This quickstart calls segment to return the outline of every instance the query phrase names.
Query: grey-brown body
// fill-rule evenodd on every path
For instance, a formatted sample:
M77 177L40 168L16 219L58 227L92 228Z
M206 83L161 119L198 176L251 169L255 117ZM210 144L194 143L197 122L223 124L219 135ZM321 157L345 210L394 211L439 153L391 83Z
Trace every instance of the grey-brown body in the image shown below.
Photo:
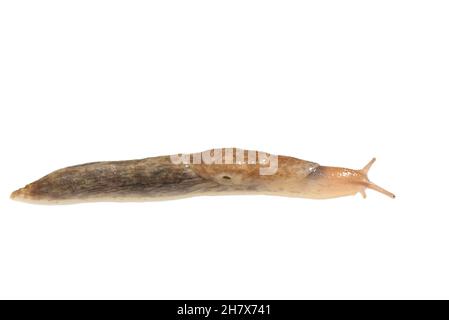
M27 200L39 200L60 202L82 200L118 200L150 198L175 197L204 190L218 188L217 184L207 180L194 173L192 169L171 163L169 157L164 156L137 160L97 162L74 166L58 170L17 191L12 197L22 196Z

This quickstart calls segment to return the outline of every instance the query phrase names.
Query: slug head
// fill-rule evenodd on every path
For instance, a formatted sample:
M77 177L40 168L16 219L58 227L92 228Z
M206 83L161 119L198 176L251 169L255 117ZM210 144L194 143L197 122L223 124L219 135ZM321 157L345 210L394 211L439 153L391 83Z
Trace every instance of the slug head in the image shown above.
M395 198L394 194L380 187L369 180L367 175L371 167L377 159L373 158L362 170L356 170L344 168L320 166L309 177L309 185L315 192L318 198L329 198L349 195L353 195L360 192L365 199L366 197L365 190L368 188L384 194L391 198Z

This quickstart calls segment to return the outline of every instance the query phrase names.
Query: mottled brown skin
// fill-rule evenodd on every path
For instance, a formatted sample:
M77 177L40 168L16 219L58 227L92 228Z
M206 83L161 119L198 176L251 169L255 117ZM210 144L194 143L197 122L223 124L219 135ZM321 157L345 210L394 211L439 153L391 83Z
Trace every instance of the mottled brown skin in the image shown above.
M278 169L274 175L260 175L260 168L269 165L249 164L246 156L241 164L237 162L234 154L234 164L174 164L169 156L153 157L139 160L98 162L74 166L58 170L12 193L11 198L28 202L43 203L66 203L96 201L127 201L160 200L201 195L244 194L260 194L289 196L320 199L351 195L361 192L365 196L364 189L369 188L374 189L394 198L394 195L371 183L366 175L374 160L361 170L356 170L321 166L315 163L285 156L278 156Z

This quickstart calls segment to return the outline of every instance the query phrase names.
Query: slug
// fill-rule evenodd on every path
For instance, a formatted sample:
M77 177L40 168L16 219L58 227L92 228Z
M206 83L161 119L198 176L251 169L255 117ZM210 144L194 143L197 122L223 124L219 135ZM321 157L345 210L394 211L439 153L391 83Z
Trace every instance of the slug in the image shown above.
M318 199L323 199L360 194L366 198L365 189L370 188L395 199L395 195L369 181L367 174L376 159L372 159L362 170L322 166L316 163L286 156L277 156L261 152L244 150L235 148L209 150L199 153L152 157L138 160L97 162L68 167L53 172L11 194L12 199L41 204L52 204L97 201L135 201L171 199L202 195L255 194L274 195Z

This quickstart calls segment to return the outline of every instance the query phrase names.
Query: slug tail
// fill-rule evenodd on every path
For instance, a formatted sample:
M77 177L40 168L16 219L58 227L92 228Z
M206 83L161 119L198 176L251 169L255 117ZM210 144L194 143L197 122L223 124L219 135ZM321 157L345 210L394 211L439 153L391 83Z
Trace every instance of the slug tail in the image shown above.
M10 198L14 200L16 200L21 197L21 189L17 190L11 193Z
M33 194L33 184L30 184L26 186L15 191L11 193L10 197L12 200L21 201L31 201L36 200L35 194Z
M373 158L364 168L359 171L364 175L366 180L365 187L374 190L383 194L393 199L396 198L395 194L394 194L379 186L373 183L368 179L367 175L372 166L375 162L377 158ZM366 199L366 194L364 189L360 191L364 199L365 197Z

